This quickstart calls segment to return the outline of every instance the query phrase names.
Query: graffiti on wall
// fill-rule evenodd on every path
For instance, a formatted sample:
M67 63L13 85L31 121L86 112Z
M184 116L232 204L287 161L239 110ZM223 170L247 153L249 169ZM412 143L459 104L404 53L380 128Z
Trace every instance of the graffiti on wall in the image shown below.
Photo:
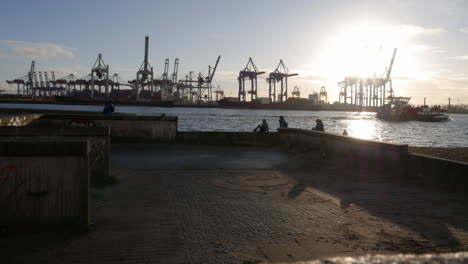
M73 127L96 127L94 120L80 120L76 119L78 120L70 120L68 124L68 126Z
M14 164L8 164L0 169L0 208L4 208L8 205L12 205L13 204L17 211L31 211L33 206L31 198L44 196L48 194L47 185L47 181L45 180L43 175L35 175L32 177L25 178L21 173L19 168Z
M1 169L0 172L0 186L2 189L8 186L12 185L12 186L11 190L2 190L6 200L8 200L11 196L15 194L19 188L20 186L24 184L24 181L21 176L19 172L19 169L13 164L9 164Z

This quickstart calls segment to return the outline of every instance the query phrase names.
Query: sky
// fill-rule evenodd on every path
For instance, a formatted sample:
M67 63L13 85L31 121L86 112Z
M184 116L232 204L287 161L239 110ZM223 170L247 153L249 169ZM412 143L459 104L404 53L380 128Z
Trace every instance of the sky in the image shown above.
M294 86L299 86L303 98L325 85L331 102L337 101L340 88L337 83L347 76L371 77L383 75L396 47L397 53L391 75L396 96L412 96L412 103L421 105L425 97L428 104L446 104L449 96L454 104L468 104L468 1L401 0L352 0L348 1L328 0L251 0L221 1L217 0L127 1L122 0L36 1L7 0L2 6L0 21L0 87L15 91L5 81L26 75L32 60L36 62L36 71L55 71L57 79L71 73L81 78L89 73L100 52L111 73L117 73L124 80L134 79L144 57L144 36L150 36L149 61L158 76L162 74L165 58L169 58L172 65L175 58L179 58L179 79L192 71L205 73L208 65L214 66L217 56L222 55L213 83L224 91L226 96L237 96L237 76L251 57L259 69L268 72L275 70L281 58L290 71L300 75L289 79L289 94ZM264 74L258 82L259 96L267 96L269 87Z

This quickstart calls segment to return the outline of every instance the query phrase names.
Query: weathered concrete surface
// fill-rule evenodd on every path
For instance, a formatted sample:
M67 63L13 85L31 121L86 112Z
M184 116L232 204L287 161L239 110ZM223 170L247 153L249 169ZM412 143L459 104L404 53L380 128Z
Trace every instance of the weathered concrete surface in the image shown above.
M83 236L72 238L62 247L55 247L54 252L39 250L28 256L53 262L72 263L270 263L309 261L325 257L384 253L388 254L407 253L449 252L467 250L468 242L468 215L465 211L466 197L464 193L447 192L426 187L416 180L412 182L398 171L385 169L378 164L353 164L351 160L333 158L321 160L318 152L299 153L248 147L167 145L163 144L113 144L112 149L111 172L120 179L121 184L93 193L95 230ZM0 239L0 249L22 244L18 240L12 245ZM14 260L28 258L0 252Z
M280 143L289 147L297 149L308 150L319 149L325 156L329 153L332 155L352 156L362 161L393 163L402 165L406 160L408 152L408 145L402 144L389 143L380 141L366 140L353 137L302 129L286 128L278 128Z
M383 264L406 263L412 263L439 264L451 264L468 263L468 252L460 252L458 253L435 254L413 255L409 254L389 255L369 255L362 257L355 258L343 257L329 258L329 259L313 261L305 263L303 264L319 264L350 263L360 264L369 263L379 263Z
M85 227L89 225L90 214L89 201L89 169L88 164L89 144L88 140L56 140L52 141L40 139L29 140L23 139L0 140L0 226L32 226L73 224Z
M177 117L144 116L124 115L105 115L99 114L89 115L69 114L44 114L38 119L30 123L29 126L40 127L58 128L65 127L109 127L111 131L111 140L116 141L169 141L175 139L177 131Z
M188 131L178 131L177 133L176 142L184 144L215 145L252 146L274 146L279 144L279 133L265 133L259 134L251 132L230 132L210 131L206 132Z
M411 175L423 181L428 185L431 184L453 190L466 191L466 186L468 182L468 163L464 162L450 160L419 154L412 153L408 155L408 165Z
M5 139L39 138L48 139L50 142L56 139L71 138L80 138L89 139L90 145L89 155L90 167L90 176L93 180L102 177L109 177L110 132L108 127L67 127L60 128L40 127L18 126L8 127L0 127L0 138Z

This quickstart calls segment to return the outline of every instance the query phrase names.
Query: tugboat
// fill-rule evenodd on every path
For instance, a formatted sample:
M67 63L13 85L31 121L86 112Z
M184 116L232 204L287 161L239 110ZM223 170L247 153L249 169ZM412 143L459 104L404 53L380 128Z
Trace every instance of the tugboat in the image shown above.
M379 119L389 121L407 121L414 120L418 121L435 122L447 121L449 117L446 113L447 110L443 109L439 106L429 107L425 105L416 107L409 104L411 97L391 97L388 104L381 107L378 111L376 117Z

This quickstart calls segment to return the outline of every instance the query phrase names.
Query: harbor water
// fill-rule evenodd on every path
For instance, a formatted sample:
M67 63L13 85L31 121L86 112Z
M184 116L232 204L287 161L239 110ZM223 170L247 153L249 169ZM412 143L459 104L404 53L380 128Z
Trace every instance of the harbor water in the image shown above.
M456 114L450 114L450 121L436 123L415 121L399 122L387 122L375 118L375 113L369 112L310 111L262 110L243 110L208 108L148 107L116 106L116 113L122 113L144 115L160 115L164 113L168 116L178 116L179 120L178 129L182 131L241 131L248 132L253 130L265 118L271 130L276 131L279 125L278 119L280 115L284 116L290 127L295 128L310 129L315 126L315 120L319 118L324 122L326 132L341 134L345 128L349 135L360 138L407 144L413 146L442 147L468 147L468 115ZM17 108L63 110L90 111L102 112L102 106L77 105L16 104L1 104L0 108Z

